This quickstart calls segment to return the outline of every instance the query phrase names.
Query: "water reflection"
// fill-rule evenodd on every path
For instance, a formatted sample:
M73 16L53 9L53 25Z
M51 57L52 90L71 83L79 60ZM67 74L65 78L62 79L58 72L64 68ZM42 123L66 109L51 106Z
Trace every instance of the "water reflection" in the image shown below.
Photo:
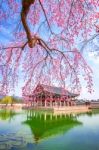
M22 125L22 121L25 120L26 114L24 114L24 112L17 111L19 112L17 112L13 110L9 110L5 109L7 110L0 110L0 150L18 150L26 148L28 142L32 143L33 141L31 137L31 133L29 133L27 129L26 129L24 125Z
M17 113L13 110L9 110L5 109L6 110L0 110L0 120L7 120L11 121L11 119L15 116L16 116Z
M81 149L82 150L81 147L83 147L82 142L86 144L85 145L84 149L86 150L88 149L87 145L88 141L90 145L94 140L93 144L94 142L97 146L97 140L95 140L99 138L99 132L98 134L99 126L99 111L97 110L90 112L82 114L55 114L50 112L38 111L26 110L28 111L17 112L10 110L0 110L0 150L28 150L45 149L49 150L49 149L53 148L53 150L57 147L56 149L58 150L62 149L60 148L61 146L63 150L68 149L68 150L72 150L73 148L77 150ZM52 142L54 144L49 144ZM80 144L82 145L80 148ZM59 140L58 142L56 141Z
M85 116L83 115L87 116L92 117L96 115L99 115L99 109L94 109L92 110L88 111L90 112L82 113L78 113L77 116Z
M39 142L41 140L54 136L66 133L68 131L74 127L78 125L79 125L83 124L79 121L77 119L76 115L68 114L63 114L65 115L59 114L61 115L55 115L51 113L46 113L46 112L44 113L32 111L30 111L32 110L28 111L27 116L27 120L23 123L26 124L27 124L31 130L32 133L34 137L35 142Z

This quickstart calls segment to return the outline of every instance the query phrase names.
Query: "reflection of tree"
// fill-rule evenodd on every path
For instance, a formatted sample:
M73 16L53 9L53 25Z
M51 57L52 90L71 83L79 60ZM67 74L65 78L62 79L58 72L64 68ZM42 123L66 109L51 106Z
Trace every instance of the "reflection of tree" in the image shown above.
M99 109L92 109L94 110L84 113L79 114L76 116L86 115L90 117L94 116L95 115L99 115Z
M12 110L8 110L4 109L6 110L0 110L0 120L11 120L16 114L16 112Z
M58 115L56 116L52 114L48 114L44 113L43 114L31 111L30 111L28 115L27 114L27 119L24 123L28 125L29 126L31 130L33 135L34 135L35 141L38 142L39 140L47 138L51 136L56 136L54 135L62 134L68 131L72 128L76 126L77 125L81 125L81 122L78 121L77 118L70 115L60 115L62 116Z
M95 109L92 111L92 115L99 115L99 109Z

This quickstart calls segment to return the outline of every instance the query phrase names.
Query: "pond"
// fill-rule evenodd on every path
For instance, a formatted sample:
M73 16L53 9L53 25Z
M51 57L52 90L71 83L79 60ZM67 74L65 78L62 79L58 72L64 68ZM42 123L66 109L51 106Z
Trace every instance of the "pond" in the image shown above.
M0 110L0 150L99 150L99 112L98 110L94 111L84 114L63 114L65 115L60 114L60 115L49 112L26 110L19 111L5 110Z

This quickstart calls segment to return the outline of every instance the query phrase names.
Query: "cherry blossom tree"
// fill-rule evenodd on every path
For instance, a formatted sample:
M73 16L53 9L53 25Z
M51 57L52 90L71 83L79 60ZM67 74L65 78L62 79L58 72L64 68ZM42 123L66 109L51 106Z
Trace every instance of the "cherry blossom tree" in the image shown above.
M98 21L99 17L99 0L0 0L0 30L2 30L2 25L6 26L13 38L6 43L0 43L0 90L6 93L14 89L17 84L23 79L23 93L31 94L35 86L39 83L50 84L52 85L56 83L60 86L67 88L67 84L70 90L72 90L76 92L80 92L81 86L80 78L83 78L86 82L86 86L89 92L92 92L92 71L90 67L86 62L83 56L82 50L91 39L91 41L99 35ZM84 44L80 47L78 47L77 44L79 41Z

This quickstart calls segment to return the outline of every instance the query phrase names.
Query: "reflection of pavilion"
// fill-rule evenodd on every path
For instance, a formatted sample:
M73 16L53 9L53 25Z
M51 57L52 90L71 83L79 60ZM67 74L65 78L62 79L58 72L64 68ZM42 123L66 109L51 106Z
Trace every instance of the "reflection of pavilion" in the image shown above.
M53 115L52 113L34 112L30 110L29 110L27 115L27 119L24 123L28 125L30 128L36 142L37 142L43 139L53 136L57 135L62 134L68 131L77 125L81 125L81 122L78 121L76 116L70 115L72 114L68 115Z

